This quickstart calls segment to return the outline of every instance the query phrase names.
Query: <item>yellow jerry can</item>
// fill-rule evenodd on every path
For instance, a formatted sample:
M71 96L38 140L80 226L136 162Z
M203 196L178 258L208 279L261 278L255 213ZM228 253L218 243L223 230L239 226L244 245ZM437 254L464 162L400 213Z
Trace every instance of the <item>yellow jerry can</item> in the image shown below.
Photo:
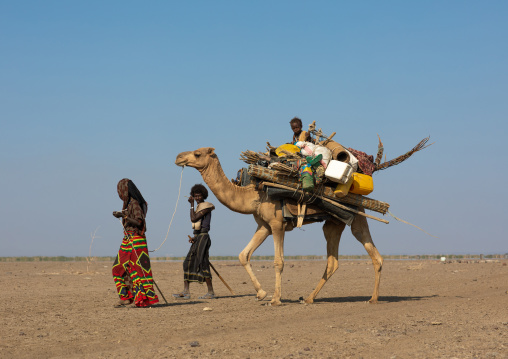
M298 146L291 144L284 144L280 146L275 151L278 157L283 157L287 155L281 151L286 151L290 153L296 153L300 152L300 148Z
M373 191L374 187L373 182L373 178L370 176L363 174L358 173L354 172L352 178L353 180L350 188L348 192L361 195L366 195L371 193Z
M350 178L345 184L339 183L334 191L335 196L339 197L343 197L347 195L353 182L353 176L350 177Z

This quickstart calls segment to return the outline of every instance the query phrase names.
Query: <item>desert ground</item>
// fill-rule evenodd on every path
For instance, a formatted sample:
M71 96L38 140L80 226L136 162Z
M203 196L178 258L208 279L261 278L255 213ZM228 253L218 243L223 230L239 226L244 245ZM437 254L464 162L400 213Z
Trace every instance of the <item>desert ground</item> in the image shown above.
M154 278L169 304L159 294L160 304L150 308L113 308L118 299L111 273L111 263L98 261L87 267L87 262L1 262L0 267L2 273L0 347L0 358L301 358L508 358L508 259L499 260L442 262L435 260L408 261L386 260L383 266L379 304L368 304L374 283L374 271L369 260L340 260L340 267L312 305L301 304L299 298L308 295L316 285L325 268L325 260L301 261L286 261L283 276L283 306L268 306L270 297L256 302L254 289L245 270L236 261L218 261L213 264L234 291L233 296L216 276L214 286L218 299L202 300L196 299L207 291L205 285L191 283L192 299L176 301L171 294L182 289L182 262L152 262ZM271 261L255 261L252 266L264 289L271 295L274 285L274 271Z

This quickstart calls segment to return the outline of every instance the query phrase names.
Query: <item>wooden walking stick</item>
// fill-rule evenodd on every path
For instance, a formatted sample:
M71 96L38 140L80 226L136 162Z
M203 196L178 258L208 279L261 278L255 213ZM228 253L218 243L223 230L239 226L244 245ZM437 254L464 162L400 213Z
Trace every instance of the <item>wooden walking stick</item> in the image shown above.
M209 261L210 266L217 275L219 278L227 288L228 288L232 295L236 295L232 289L231 288L220 275L212 264Z
M152 277L152 280L157 289L163 298L166 304L169 304L161 291L154 279Z
M232 295L236 295L229 285L226 282L221 276L212 264L212 263L209 262L209 264L210 266L217 275L219 278L227 288L228 288ZM190 240L194 239L189 235L188 234L189 240Z

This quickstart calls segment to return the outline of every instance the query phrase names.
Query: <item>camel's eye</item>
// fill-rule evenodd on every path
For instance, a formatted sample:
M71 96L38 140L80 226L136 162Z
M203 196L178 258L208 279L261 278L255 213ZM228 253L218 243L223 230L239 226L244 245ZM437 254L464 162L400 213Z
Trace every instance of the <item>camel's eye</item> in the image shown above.
M196 158L197 156L197 158L201 156L201 153L197 152L193 155L195 155Z

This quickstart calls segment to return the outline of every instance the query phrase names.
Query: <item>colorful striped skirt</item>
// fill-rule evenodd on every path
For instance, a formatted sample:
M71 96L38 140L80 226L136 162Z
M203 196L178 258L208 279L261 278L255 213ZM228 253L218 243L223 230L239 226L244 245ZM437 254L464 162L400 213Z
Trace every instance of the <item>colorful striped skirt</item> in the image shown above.
M113 276L118 294L121 300L133 300L136 307L144 307L149 306L158 302L158 298L154 291L152 274L150 261L147 246L146 237L138 235L132 232L127 232L124 237L112 269ZM132 284L132 292L124 277L127 273Z

